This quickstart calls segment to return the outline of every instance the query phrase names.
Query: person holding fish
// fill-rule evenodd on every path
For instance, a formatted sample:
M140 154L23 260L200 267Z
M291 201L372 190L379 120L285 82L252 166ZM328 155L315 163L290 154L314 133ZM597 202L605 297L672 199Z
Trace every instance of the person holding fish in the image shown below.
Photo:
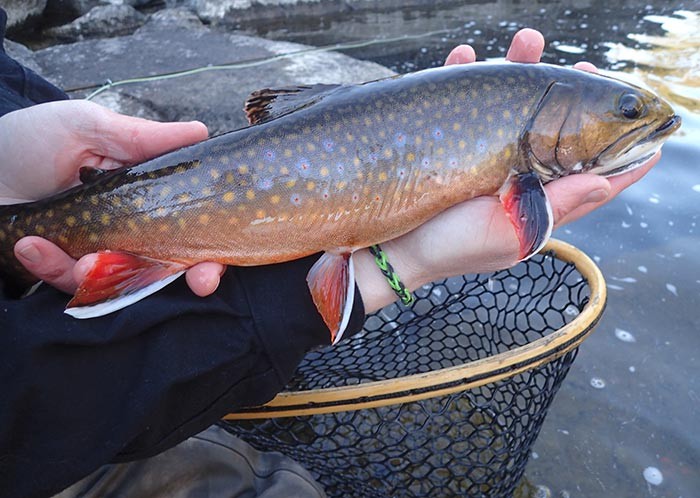
M159 466L157 454L175 451L234 408L265 403L283 388L306 351L360 331L364 316L400 298L410 299L410 291L434 279L508 267L540 248L552 228L585 215L643 176L659 159L657 138L678 125L671 116L650 127L649 146L632 155L636 143L616 152L607 171L621 171L633 162L637 168L608 179L594 174L554 175L542 141L528 141L533 170L509 172L502 195L478 195L456 202L445 193L446 203L386 238L330 248L324 256L290 249L285 257L267 255L264 243L247 246L263 252L257 259L241 252L232 261L206 250L201 257L164 256L177 249L172 233L197 234L183 243L198 243L239 228L247 208L217 226L213 210L165 219L131 217L113 224L116 211L97 211L104 202L117 209L127 202L143 207L153 202L138 190L122 198L113 194L141 181L165 199L174 194L187 205L192 192L177 191L178 182L161 184L161 170L179 176L181 183L210 190L222 205L268 196L269 204L257 207L246 227L270 225L269 212L283 201L298 208L330 172L318 168L318 179L307 170L314 161L296 157L294 172L282 172L288 185L304 184L283 200L268 177L250 175L251 165L238 164L238 190L225 188L229 175L225 168L238 151L218 152L216 166L204 166L207 158L168 163L167 168L143 170L133 164L155 164L210 143L215 151L221 142L204 141L207 129L200 123L157 123L119 115L86 101L59 101L65 96L22 70L23 77L44 88L45 99L0 90L0 148L3 152L0 176L0 220L0 346L4 404L0 410L0 487L10 496L46 496L60 491L107 464L100 475L119 474L120 463L143 459ZM249 100L248 113L254 126L238 133L262 133L294 117L297 97L312 111L317 99L343 107L356 90L312 88L312 94L286 95L258 92ZM524 29L516 34L506 59L522 63L538 63L545 45L541 33ZM100 250L99 243L127 230L135 231L134 244L162 239L160 254ZM360 160L378 168L361 172L384 182L381 166L395 154L408 154L405 134L388 136L393 148L370 152ZM346 171L334 163L335 191L320 190L314 202L360 202L361 191L329 199L347 187ZM276 137L241 137L262 145L261 166L279 169L287 150L266 148ZM459 123L430 128L438 156L459 129ZM307 145L307 154L343 154L340 140L326 137L317 145ZM475 52L466 45L452 50L445 63L450 66L475 62ZM72 245L77 237L49 237L56 226L71 235L73 227L91 226L79 251ZM403 284L396 290L388 284L368 246L392 265L391 276ZM627 89L618 111L631 116L642 98ZM300 236L284 234L290 246L311 239L324 230L307 226ZM534 138L554 126L533 116L527 129ZM64 494L87 496L96 479L86 478ZM583 163L564 156L555 160L557 168L583 169ZM61 313L65 304L64 292L75 295L74 317ZM541 101L558 96L563 89L551 84ZM429 166L430 179L439 189L445 180ZM49 284L19 298L37 279ZM391 169L397 179L411 174L407 166ZM18 205L27 211L2 218ZM535 207L523 213L523 196ZM171 281L184 272L187 279L164 286ZM124 270L137 280L120 280ZM158 490L148 489L142 496L156 496ZM494 122L494 136L505 134ZM517 110L503 109L506 120ZM73 187L56 199L42 200ZM113 290L136 285L120 295ZM593 66L582 64L578 68L594 72ZM446 163L462 160L447 154ZM475 147L489 147L477 137ZM508 148L508 156L522 152ZM346 223L344 234L355 229Z

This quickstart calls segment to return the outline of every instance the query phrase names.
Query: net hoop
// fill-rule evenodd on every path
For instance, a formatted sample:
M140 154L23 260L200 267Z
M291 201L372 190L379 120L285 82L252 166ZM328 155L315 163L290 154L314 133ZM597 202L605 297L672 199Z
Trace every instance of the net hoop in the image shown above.
M519 347L485 358L460 365L403 377L363 383L356 385L293 392L283 391L268 403L259 407L243 409L225 416L224 420L241 420L303 416L357 410L404 403L445 395L490 384L552 361L578 347L592 331L599 320L605 307L607 296L605 281L601 271L587 255L575 247L562 241L551 239L542 252L552 252L556 259L575 265L576 269L588 283L590 297L580 314L569 323L546 336Z

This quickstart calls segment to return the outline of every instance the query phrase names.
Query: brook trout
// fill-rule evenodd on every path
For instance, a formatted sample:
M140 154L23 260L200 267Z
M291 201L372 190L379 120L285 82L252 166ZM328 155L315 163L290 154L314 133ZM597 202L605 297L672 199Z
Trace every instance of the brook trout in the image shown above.
M46 200L0 207L0 270L4 279L24 287L33 281L13 256L13 246L22 235L39 235L53 241L75 258L97 251L100 257L65 310L79 319L117 310L158 290L197 262L214 261L229 265L258 265L282 262L324 251L308 276L310 292L336 342L343 332L355 287L350 255L353 251L403 235L453 205L477 196L499 194L520 240L520 258L528 258L546 243L552 228L552 213L542 185L561 176L584 172L610 176L635 168L653 155L681 122L669 105L648 91L596 74L543 64L477 63L433 69L358 85L318 85L254 92L245 107L251 126L203 141L134 166L107 172L82 168L81 185Z

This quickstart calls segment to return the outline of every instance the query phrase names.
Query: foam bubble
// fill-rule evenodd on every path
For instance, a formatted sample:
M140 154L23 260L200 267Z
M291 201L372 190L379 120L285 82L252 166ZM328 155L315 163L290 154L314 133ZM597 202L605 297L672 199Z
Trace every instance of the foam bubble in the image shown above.
M693 190L696 192L700 193L700 184L697 184L693 186L692 189Z
M660 485L663 481L663 476L661 472L658 468L650 466L644 469L643 474L644 479L650 484L656 486Z
M598 389L602 389L606 387L606 383L602 378L594 377L590 379L590 385L595 388Z
M620 340L624 342L632 343L636 342L636 338L633 335L633 334L627 331L617 328L615 330L615 336Z

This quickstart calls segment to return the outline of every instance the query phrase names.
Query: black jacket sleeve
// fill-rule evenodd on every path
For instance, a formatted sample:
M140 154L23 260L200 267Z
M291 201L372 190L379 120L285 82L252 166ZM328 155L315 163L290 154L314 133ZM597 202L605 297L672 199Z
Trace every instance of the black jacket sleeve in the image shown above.
M318 256L276 265L228 269L216 293L206 298L195 298L182 279L140 302L108 316L80 321L62 313L69 297L46 285L25 299L10 299L0 278L0 494L5 498L51 496L106 463L139 459L154 455L205 429L233 409L265 403L284 387L306 350L330 343L330 335L311 299L305 276ZM65 94L0 52L0 114L42 102L66 98ZM364 309L358 292L347 334L359 331L364 319ZM0 8L0 36L4 36L5 14Z
M61 90L45 80L29 69L23 66L8 56L5 52L4 45L6 21L6 12L0 8L0 115L36 104L51 101L68 99L67 95Z
M45 285L27 299L0 299L0 381L3 393L0 399L0 488L6 497L51 496L106 463L139 459L154 455L203 430L234 408L265 403L284 387L303 355L310 349L330 342L329 332L311 300L305 278L316 257L311 257L278 265L228 269L216 294L206 298L195 298L182 279L146 299L113 314L88 320L77 320L62 313L68 297ZM358 292L348 333L359 331L365 315Z

